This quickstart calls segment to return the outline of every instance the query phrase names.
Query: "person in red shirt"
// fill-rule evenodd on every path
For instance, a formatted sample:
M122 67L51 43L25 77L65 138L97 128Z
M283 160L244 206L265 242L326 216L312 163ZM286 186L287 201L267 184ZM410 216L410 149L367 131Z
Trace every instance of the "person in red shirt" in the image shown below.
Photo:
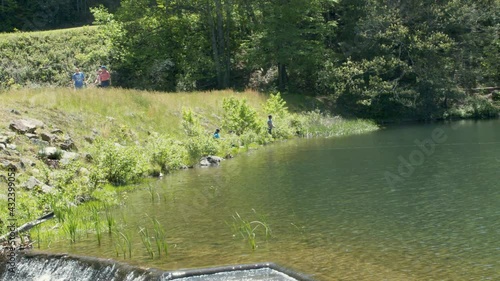
M111 85L110 74L105 66L101 66L101 71L99 75L100 87L108 87Z

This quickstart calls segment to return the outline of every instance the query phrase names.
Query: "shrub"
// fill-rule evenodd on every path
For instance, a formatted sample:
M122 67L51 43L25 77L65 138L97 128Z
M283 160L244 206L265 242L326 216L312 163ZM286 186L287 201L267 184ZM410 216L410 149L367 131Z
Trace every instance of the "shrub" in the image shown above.
M188 109L183 108L182 113L182 126L187 136L192 137L194 137L199 136L203 134L203 129L200 124L199 118L196 115L190 108Z
M149 153L151 157L151 164L159 166L161 170L167 172L171 170L177 169L185 165L188 155L186 147L182 143L171 138L165 135L161 136L154 135L149 138L147 148Z
M211 136L201 136L194 138L190 138L187 142L186 146L189 158L191 163L195 163L202 157L210 155L216 155L219 150L219 145L217 141Z
M147 165L143 152L138 146L122 146L117 144L112 141L104 141L100 139L97 139L94 144L96 166L97 170L92 171L94 178L98 179L102 177L106 180L115 185L122 185L137 182L147 170Z
M247 104L247 100L243 99L239 100L233 97L228 98L224 98L223 101L224 118L223 123L223 127L226 131L230 132L231 131L238 135L242 135L244 133L248 131L252 131L257 132L261 131L262 126L259 126L259 124L256 111L251 106Z

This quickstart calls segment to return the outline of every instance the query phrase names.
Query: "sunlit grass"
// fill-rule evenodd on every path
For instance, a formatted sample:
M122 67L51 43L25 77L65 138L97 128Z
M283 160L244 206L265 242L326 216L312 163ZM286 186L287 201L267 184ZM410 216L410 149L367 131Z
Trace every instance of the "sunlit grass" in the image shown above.
M252 91L247 91L243 93L238 93L231 91L222 91L179 93L152 92L114 88L107 89L89 88L77 91L70 88L44 88L40 89L27 89L13 90L0 94L4 106L8 108L15 108L21 111L28 111L33 118L39 118L48 123L58 122L54 124L62 128L70 127L78 133L89 134L90 130L97 127L104 138L112 135L112 128L120 124L124 124L142 136L146 136L148 132L153 131L179 136L183 133L180 126L182 110L186 106L195 109L203 118L202 122L211 131L213 127L220 126L219 121L222 115L222 98L232 96L247 99L249 104L258 109L266 99L265 95Z

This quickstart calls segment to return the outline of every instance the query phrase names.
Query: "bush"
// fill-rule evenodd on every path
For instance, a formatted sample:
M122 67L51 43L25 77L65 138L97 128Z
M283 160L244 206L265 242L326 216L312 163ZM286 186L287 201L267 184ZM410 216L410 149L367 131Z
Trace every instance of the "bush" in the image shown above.
M165 135L163 136L152 135L148 141L147 149L151 157L151 163L154 165L158 165L162 171L167 172L171 170L177 169L185 165L188 155L186 147L180 142L173 139Z
M203 134L203 129L200 124L199 118L196 115L190 108L188 109L183 108L182 113L182 126L187 136L191 137L195 137L199 136Z
M147 165L143 152L138 146L122 146L111 141L104 141L99 139L94 142L94 152L96 164L96 170L91 171L91 176L98 180L100 177L115 185L123 185L138 182L140 178L144 175L147 170Z
M189 158L191 163L195 163L202 157L210 155L215 155L219 152L220 146L217 140L216 140L211 136L201 136L189 139L186 146Z
M263 126L259 126L259 124L256 111L251 106L247 104L247 100L243 99L239 100L233 97L228 98L224 98L223 101L224 118L223 123L223 127L226 131L231 132L231 131L238 135L241 135L247 131L260 132Z

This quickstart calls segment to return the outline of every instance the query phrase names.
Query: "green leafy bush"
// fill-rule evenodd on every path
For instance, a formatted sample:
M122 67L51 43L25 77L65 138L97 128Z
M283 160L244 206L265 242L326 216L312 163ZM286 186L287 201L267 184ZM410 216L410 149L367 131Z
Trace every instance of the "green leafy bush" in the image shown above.
M180 142L165 135L153 135L149 138L148 143L147 150L151 157L151 161L153 165L158 165L162 171L168 172L168 171L177 169L185 165L187 160L188 154L186 147Z
M189 138L186 145L187 150L190 161L190 163L195 163L202 157L210 155L217 155L220 149L220 145L217 140L216 140L211 136L200 136L195 138Z
M189 108L187 109L183 108L182 113L182 126L186 135L190 137L194 137L199 136L203 134L203 129L201 126L199 119L193 111Z
M94 143L94 158L96 162L96 170L92 171L94 178L98 179L102 177L109 182L115 185L123 185L138 182L147 170L147 164L142 149L137 146L122 146L111 141L98 139Z
M248 131L253 131L258 133L264 127L260 125L257 116L257 112L248 104L246 99L237 99L233 97L228 98L223 98L223 108L224 112L223 121L223 128L229 132L233 132L237 135L241 135Z

